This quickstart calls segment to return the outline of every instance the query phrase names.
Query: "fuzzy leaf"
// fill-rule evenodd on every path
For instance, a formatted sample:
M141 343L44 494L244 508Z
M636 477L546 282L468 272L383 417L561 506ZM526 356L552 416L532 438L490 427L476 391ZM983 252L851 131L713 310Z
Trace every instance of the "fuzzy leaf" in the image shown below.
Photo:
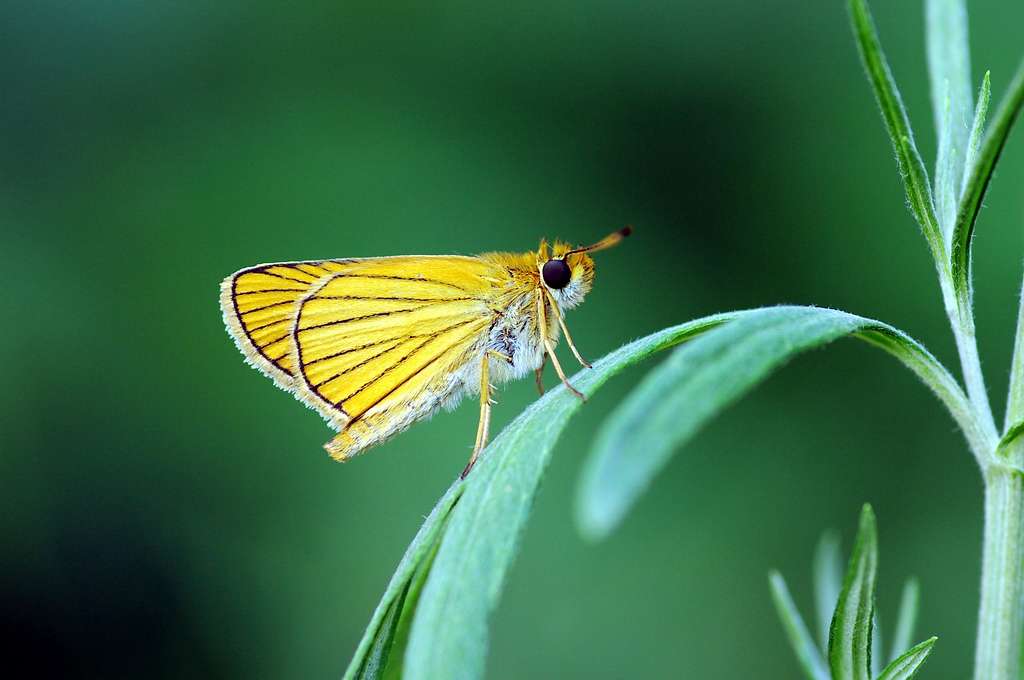
M935 205L940 227L947 238L953 226L968 142L968 123L973 109L970 80L970 57L968 45L967 14L964 0L926 0L927 50L933 109L938 140L935 183Z
M1005 457L1009 455L1010 447L1021 434L1024 434L1024 420L1018 420L1007 428L1006 432L1001 438L997 448L997 455L1001 457Z
M464 483L462 497L449 515L437 553L422 590L412 623L404 660L404 679L413 680L420 678L479 678L483 675L488 637L488 620L499 599L507 572L515 555L553 447L570 416L580 408L581 401L560 385L532 405L501 433L483 453ZM663 330L618 349L571 379L574 385L590 397L610 376L654 353L738 316L742 313L709 317Z
M990 97L990 72L986 72L979 93L975 111L973 116L964 165L965 172L959 189L960 195L958 201L962 200L970 170L975 165L984 132L984 128Z
M915 675L930 653L937 639L933 637L916 646L895 660L883 671L877 680L909 680Z
M902 595L891 654L893 660L906 652L910 645L916 623L919 603L919 584L916 578L910 578L905 584Z
M926 169L915 144L907 113L883 52L870 13L864 0L848 0L855 35L863 62L868 74L895 150L898 163L911 209L921 227L940 272L946 272L946 251L934 211L934 205Z
M841 591L843 575L840 553L840 540L837 532L830 530L823 533L816 547L813 562L813 578L819 637L819 642L822 649L827 647L832 617Z
M870 680L870 667L875 574L877 567L877 534L874 515L869 505L865 505L862 511L856 545L832 621L828 653L829 666L834 680Z
M990 439L977 420L956 380L924 348L896 329L882 323L839 311L810 307L781 306L750 311L675 350L669 359L650 373L604 423L597 437L594 449L583 470L577 504L577 521L583 534L595 539L604 537L614 529L673 453L707 422L797 354L852 334L887 350L906 364L940 397L963 430L973 448L987 446Z
M772 598L787 636L800 664L809 680L830 680L829 670L795 605L792 600L784 579L778 571L772 570L769 575Z
M958 176L962 174L962 165L957 156L953 134L951 132L953 111L947 86L945 96L942 101L940 110L942 114L936 161L935 180L933 195L935 214L944 241L948 241L953 230L956 214L957 201L959 197L959 187Z
M970 289L970 248L974 227L985 193L1014 122L1024 103L1024 59L1022 59L1008 90L998 106L971 167L967 169L962 196L958 207L957 216L951 247L951 253L954 281L959 295L964 295Z

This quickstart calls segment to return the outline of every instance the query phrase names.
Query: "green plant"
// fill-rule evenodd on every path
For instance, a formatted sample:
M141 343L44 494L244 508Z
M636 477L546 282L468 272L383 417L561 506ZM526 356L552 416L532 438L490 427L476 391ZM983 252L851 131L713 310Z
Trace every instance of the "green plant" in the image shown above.
M923 232L935 262L945 306L958 347L964 386L917 342L892 326L841 311L809 307L773 307L717 315L669 328L620 348L571 380L590 395L611 376L655 352L687 341L644 380L605 423L581 478L577 516L582 533L594 539L604 537L614 529L671 455L709 420L797 354L846 336L861 338L898 358L934 391L959 425L981 470L986 488L982 591L974 678L1004 680L1017 679L1024 614L1024 442L1024 317L1021 306L1005 427L998 431L987 398L975 340L971 278L971 240L981 202L1010 129L1024 101L1024 60L988 127L984 127L989 101L989 78L985 75L976 106L972 102L964 0L928 0L928 57L939 142L934 182L930 182L864 0L849 0L855 35L894 147L910 207ZM349 667L346 678L477 678L483 676L489 614L495 607L557 437L581 402L559 385L523 413L485 451L472 474L452 486L431 513L400 563ZM865 510L856 551L832 623L829 663L835 678L869 677L875 546L873 516ZM880 677L910 677L930 651L933 638L900 657ZM773 588L791 635L796 621L781 579L773 576ZM828 677L820 665L808 670L812 677ZM903 623L898 638L909 641L909 625ZM969 129L956 123L971 120Z
M834 533L826 532L819 543L814 562L814 582L820 646L816 644L794 604L781 574L775 570L769 575L773 599L787 634L807 677L811 680L850 679L906 680L914 676L928 656L937 638L933 637L909 649L909 645L916 617L919 588L915 579L905 585L897 624L886 669L881 669L882 650L874 612L875 577L877 566L877 536L874 514L868 504L862 510L857 542L844 580L840 569L839 542Z

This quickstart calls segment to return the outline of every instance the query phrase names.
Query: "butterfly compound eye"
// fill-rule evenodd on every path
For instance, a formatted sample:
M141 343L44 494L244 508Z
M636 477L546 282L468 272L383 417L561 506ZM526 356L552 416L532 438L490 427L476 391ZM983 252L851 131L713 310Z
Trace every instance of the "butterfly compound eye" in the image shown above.
M569 283L571 279L571 270L564 260L558 259L551 259L542 266L542 276L546 285L550 288L558 290L565 288Z

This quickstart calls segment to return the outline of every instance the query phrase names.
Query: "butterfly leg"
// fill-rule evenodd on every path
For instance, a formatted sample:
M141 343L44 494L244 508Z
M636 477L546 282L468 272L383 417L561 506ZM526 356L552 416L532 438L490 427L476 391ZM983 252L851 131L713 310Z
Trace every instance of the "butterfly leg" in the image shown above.
M551 359L554 366L559 377L568 390L585 402L586 400L585 396L571 385L561 367L554 350L554 347L547 333L547 321L543 295L538 295L538 311L540 322L540 330L542 343Z
M537 369L535 373L536 377L536 383L540 396L544 396L545 392L542 379L543 373L547 358L547 352L542 356L542 361L541 366Z
M491 397L492 387L489 381L489 360L493 357L511 363L511 358L494 350L487 349L484 353L481 366L481 413L475 445L469 462L460 477L464 479L473 466L479 454L486 445L489 437L489 427L492 401Z
M584 360L576 349L560 311L556 305L557 319L565 336L568 345L580 364L587 368L592 368L592 365Z

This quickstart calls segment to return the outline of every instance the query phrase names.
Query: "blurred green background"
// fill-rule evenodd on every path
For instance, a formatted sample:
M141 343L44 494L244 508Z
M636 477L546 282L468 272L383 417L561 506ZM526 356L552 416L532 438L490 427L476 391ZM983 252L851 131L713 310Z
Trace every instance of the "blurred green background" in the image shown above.
M404 548L469 456L478 410L468 403L343 466L319 448L333 434L320 418L245 364L220 321L218 283L239 268L266 261L534 249L542 235L588 243L631 223L636 234L618 248L598 254L595 290L567 319L581 352L592 359L646 333L708 313L778 303L818 304L881 319L908 331L959 373L930 257L905 204L893 156L850 34L843 1L415 3L5 0L0 11L0 611L2 655L39 676L336 678L341 674ZM924 596L917 638L940 637L925 672L930 679L970 675L979 577L982 484L953 421L906 369L864 343L845 341L795 362L716 422L676 458L622 528L604 545L584 544L569 519L576 477L596 426L652 363L613 380L584 407L561 440L492 630L489 678L798 677L797 668L770 603L766 573L780 567L804 613L810 615L810 557L822 529L840 528L848 555L860 505L873 503L880 526L879 613L891 632L902 581L917 574ZM981 352L997 414L1003 409L1024 251L1024 139L1013 133L976 231L975 266ZM872 8L926 160L935 158L919 0L891 0ZM991 68L994 103L1002 95L1023 48L1024 8L1009 0L970 3L974 80ZM531 380L503 388L494 418L497 432L536 397Z

